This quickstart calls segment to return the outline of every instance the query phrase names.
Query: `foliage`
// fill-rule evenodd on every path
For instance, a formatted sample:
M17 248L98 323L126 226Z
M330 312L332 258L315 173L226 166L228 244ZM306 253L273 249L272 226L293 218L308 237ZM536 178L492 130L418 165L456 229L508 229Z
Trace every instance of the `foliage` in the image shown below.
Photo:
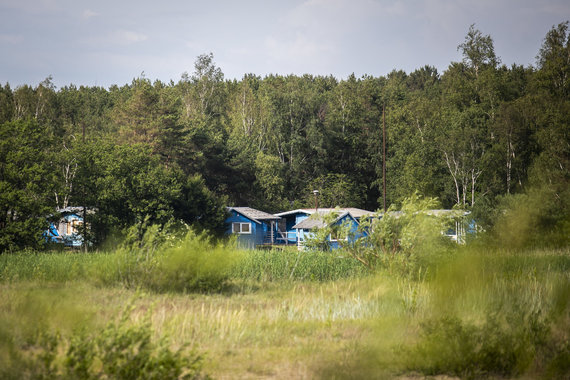
M83 332L73 337L70 342L66 357L65 364L71 376L84 379L107 377L119 379L132 379L137 378L160 379L168 378L197 379L208 378L201 374L202 357L193 352L186 352L186 347L182 346L175 351L169 349L167 335L162 335L160 342L152 342L152 331L149 313L141 325L133 325L129 323L129 314L127 310L117 324L111 322L99 335L91 336Z
M568 189L558 190L548 186L542 186L538 188L531 188L526 193L507 196L500 198L495 215L495 228L491 231L497 245L514 249L530 246L567 247L570 241L570 206Z
M306 207L314 207L314 203L313 190L319 190L318 198L319 207L327 208L342 207L360 207L363 197L364 189L356 184L345 174L336 174L331 173L317 177L310 181L305 190L304 202Z
M47 227L47 217L52 211L50 207L50 197L55 184L54 176L49 165L51 157L49 153L50 137L39 123L33 120L20 120L0 124L0 252L27 247L37 248L41 246L42 240L41 234Z
M135 227L131 229L125 243L114 255L114 262L109 269L106 265L97 269L97 275L104 284L120 283L130 288L144 287L159 292L214 292L222 290L229 279L229 274L239 257L233 247L214 242L204 233L198 234L191 230L184 233L182 238L178 239L169 233L168 229L164 229L157 225L151 225L143 232L142 238L138 238L140 233Z
M446 374L468 378L492 376L515 376L519 375L527 370L536 352L542 349L548 335L548 324L537 314L508 316L504 322L504 316L490 314L481 326L466 323L455 317L446 316L439 319L428 321L422 325L422 333L419 342L408 352L410 363L408 368L418 370L427 375Z
M142 323L134 323L130 321L131 308L127 307L117 323L112 322L100 330L88 333L85 326L75 331L70 335L38 329L25 341L19 341L16 333L9 336L11 347L6 356L1 359L3 364L0 374L3 378L58 379L78 378L87 379L111 378L116 379L134 379L138 378L153 379L175 378L186 379L205 379L210 377L202 373L202 356L184 346L173 351L169 346L169 336L163 335L157 342L153 338L153 330L151 326L149 312Z

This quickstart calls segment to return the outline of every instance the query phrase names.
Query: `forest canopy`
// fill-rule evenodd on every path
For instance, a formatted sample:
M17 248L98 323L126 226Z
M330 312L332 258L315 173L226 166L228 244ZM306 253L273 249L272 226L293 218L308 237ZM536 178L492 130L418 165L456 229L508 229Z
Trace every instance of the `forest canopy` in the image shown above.
M98 210L90 221L95 245L104 241L113 233L141 223L165 224L174 220L213 231L222 229L226 205L251 206L271 213L313 204L312 189L320 190L322 207L348 206L376 210L382 203L382 112L384 107L387 132L387 204L397 204L416 191L428 197L437 197L445 208L459 207L472 210L482 223L491 222L494 207L506 197L524 193L530 188L544 188L546 213L563 217L568 214L570 138L570 35L567 21L553 27L544 38L535 66L502 65L491 38L472 25L458 48L463 57L462 62L451 62L443 73L428 65L409 73L397 69L382 77L367 76L338 79L331 76L269 75L263 78L249 73L240 80L226 80L212 53L198 56L191 73L183 73L177 82L153 81L141 74L129 84L107 88L70 85L56 89L50 76L37 85L0 86L0 251L41 245L47 217L56 209L72 205Z

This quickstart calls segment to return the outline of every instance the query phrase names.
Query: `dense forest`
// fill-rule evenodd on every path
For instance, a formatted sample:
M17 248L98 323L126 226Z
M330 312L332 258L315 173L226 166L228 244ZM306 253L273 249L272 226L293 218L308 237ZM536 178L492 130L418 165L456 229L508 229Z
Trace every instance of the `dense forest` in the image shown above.
M143 73L129 84L107 88L70 85L57 89L50 76L37 85L0 86L0 251L41 245L47 217L57 208L77 205L96 212L88 215L94 244L99 244L115 233L137 224L163 224L175 220L212 231L221 229L226 205L251 206L271 213L313 204L312 189L319 189L321 206L349 206L375 210L382 204L382 116L384 108L387 133L387 203L397 205L413 192L438 198L444 208L459 207L471 210L486 224L500 200L536 188L546 189L543 201L553 219L568 212L570 149L570 38L568 21L553 27L545 36L535 66L503 65L495 52L492 38L472 26L458 47L464 60L451 63L442 74L429 65L408 73L396 69L384 77L352 76L342 80L329 76L267 75L246 74L241 80L225 80L222 68L216 66L212 53L198 56L192 73L183 73L177 82L151 81Z

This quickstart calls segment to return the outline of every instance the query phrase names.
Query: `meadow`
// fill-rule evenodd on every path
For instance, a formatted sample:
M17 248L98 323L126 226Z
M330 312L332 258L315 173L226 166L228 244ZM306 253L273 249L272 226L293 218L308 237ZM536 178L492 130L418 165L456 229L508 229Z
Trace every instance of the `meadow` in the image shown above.
M231 243L212 242L204 235L190 234L180 241L148 241L107 252L24 252L0 255L0 378L217 378L221 379L296 378L408 378L432 376L467 378L569 378L570 369L570 251L566 248L492 249L478 243L439 252L436 260L414 260L415 266L402 267L400 258L387 258L372 271L341 252L301 252L294 250L253 251L241 250Z

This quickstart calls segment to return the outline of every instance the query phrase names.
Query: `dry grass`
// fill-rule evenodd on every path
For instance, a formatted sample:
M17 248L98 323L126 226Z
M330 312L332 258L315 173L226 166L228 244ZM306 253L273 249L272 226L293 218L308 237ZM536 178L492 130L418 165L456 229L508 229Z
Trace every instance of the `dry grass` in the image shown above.
M404 313L390 283L372 279L344 281L326 284L305 283L273 285L255 292L226 295L145 295L138 300L133 318L142 319L150 306L153 310L152 323L157 337L166 334L170 336L174 345L189 343L208 353L204 370L216 378L314 378L314 370L322 361L346 351L350 351L371 333L372 322L382 314Z
M314 378L316 370L331 357L353 353L359 342L365 340L372 330L373 322L381 315L392 316L405 313L394 287L388 280L367 278L325 283L291 283L267 284L261 289L230 294L165 294L147 293L120 288L100 288L81 282L53 285L24 282L0 285L0 320L10 320L15 329L24 328L17 320L22 316L26 317L26 325L42 325L44 329L70 334L75 329L86 326L93 329L104 325L119 314L126 304L135 299L131 318L134 323L143 321L149 310L155 339L169 335L173 350L187 343L206 353L204 371L215 378L228 379L257 379L261 378L290 379Z

